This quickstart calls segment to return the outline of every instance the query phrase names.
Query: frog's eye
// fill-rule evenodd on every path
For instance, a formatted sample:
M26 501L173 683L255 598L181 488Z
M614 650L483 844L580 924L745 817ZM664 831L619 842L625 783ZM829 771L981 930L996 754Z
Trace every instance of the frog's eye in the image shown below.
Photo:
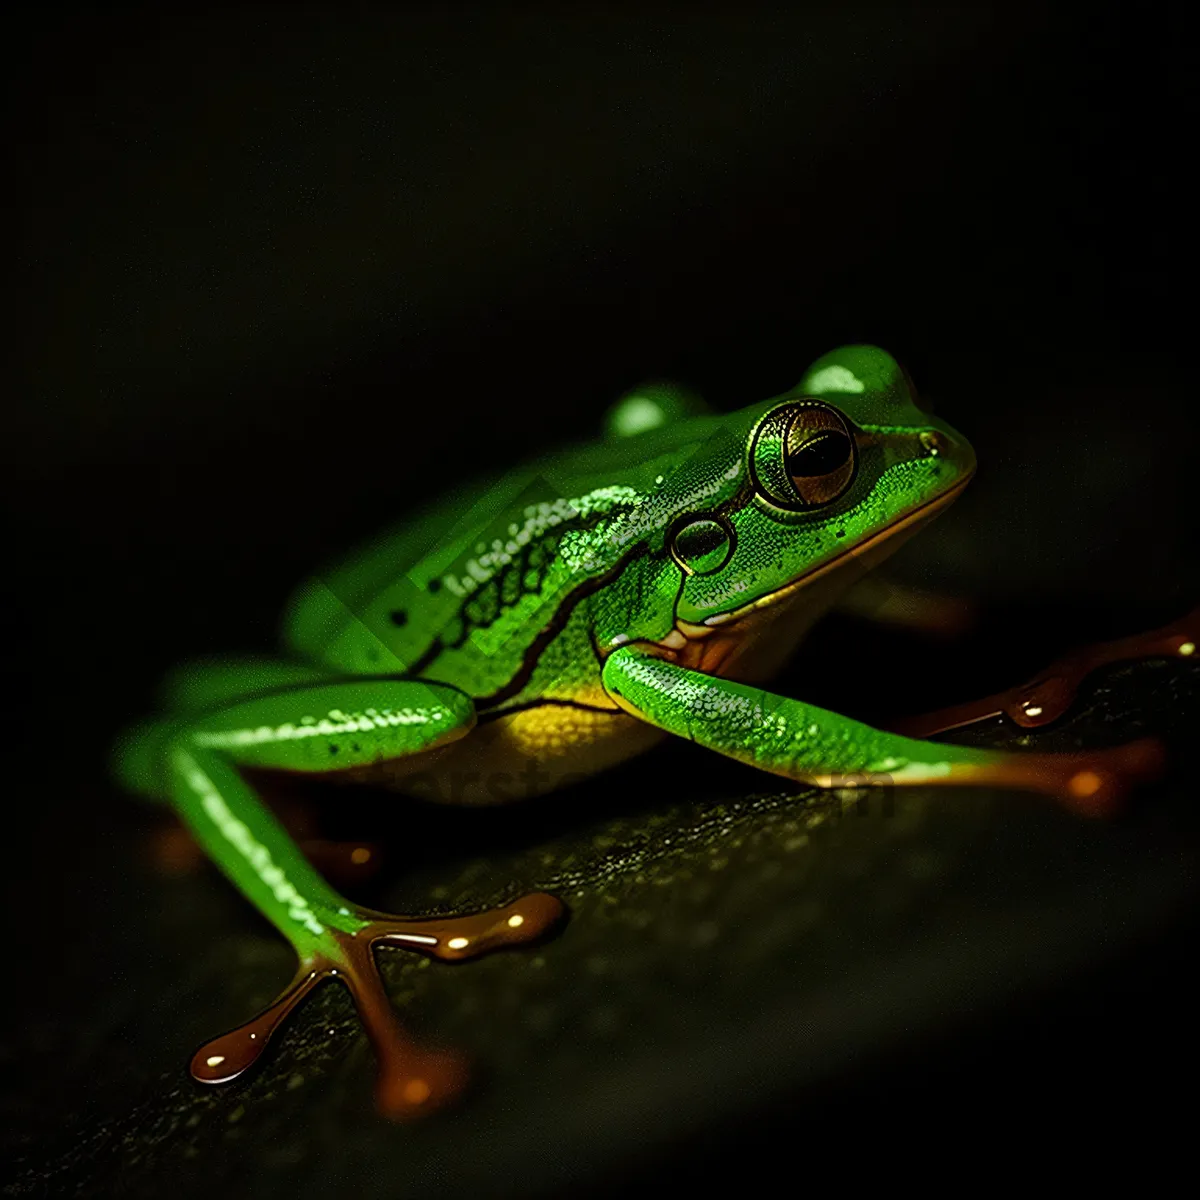
M820 507L831 503L845 492L854 478L857 462L856 445L848 422L837 410L826 404L814 401L800 401L784 405L769 412L759 424L751 443L750 466L755 490L772 505L794 511Z
M729 560L733 552L735 537L733 528L723 517L707 516L686 518L675 527L668 538L669 552L687 574L709 574L721 569Z

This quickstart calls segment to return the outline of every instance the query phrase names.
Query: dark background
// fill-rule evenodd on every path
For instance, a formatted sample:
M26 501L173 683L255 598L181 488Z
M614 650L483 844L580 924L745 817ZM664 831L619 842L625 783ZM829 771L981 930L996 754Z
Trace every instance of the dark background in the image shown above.
M1073 643L1153 627L1196 603L1193 192L1184 184L1195 139L1183 92L1193 65L1179 7L1096 5L1085 19L1033 5L796 9L704 5L642 13L621 6L371 11L48 10L13 39L18 362L5 475L12 496L10 652L18 714L5 866L20 943L8 981L7 1140L37 1181L59 1146L148 1094L212 1028L173 1028L154 1002L164 962L141 913L170 903L139 851L150 818L105 783L103 760L115 729L150 706L156 677L181 656L269 649L281 600L322 559L460 479L595 431L610 400L645 377L680 378L726 409L784 391L826 349L855 340L887 346L978 449L981 471L966 498L898 565L902 575L975 597L983 613L968 652L949 654L837 622L784 688L871 718L947 703L1018 681ZM593 1156L590 1178L740 1169L802 1124L818 1139L914 1112L975 1114L984 1140L1039 1097L1023 1135L1085 1105L1169 1113L1168 1085L1194 1052L1190 1006L1179 990L1196 920L1192 900L945 1042L906 1040L761 1106L721 1101L721 1135L698 1117L626 1151L618 1140ZM120 1070L97 1015L117 1003L145 1013ZM669 770L708 771L691 757L625 776L651 795ZM122 1149L101 1141L75 1181L85 1188ZM220 920L258 931L250 914L228 905Z

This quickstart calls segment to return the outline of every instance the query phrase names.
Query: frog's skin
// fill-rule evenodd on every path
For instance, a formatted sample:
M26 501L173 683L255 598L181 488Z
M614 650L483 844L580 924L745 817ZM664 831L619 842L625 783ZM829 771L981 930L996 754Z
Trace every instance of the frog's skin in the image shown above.
M393 1114L426 1109L456 1088L455 1064L405 1041L387 1006L369 947L382 940L451 960L538 936L562 913L557 900L539 893L493 914L434 922L382 917L347 902L315 872L258 797L242 768L295 772L379 785L451 803L490 804L550 790L638 754L666 735L677 735L780 776L821 786L885 776L894 784L991 783L1048 792L1084 808L1105 804L1121 780L1120 752L1088 756L1014 755L904 738L760 689L809 626L859 574L949 505L970 479L976 461L967 440L920 405L898 363L878 348L851 345L817 360L793 391L728 415L697 414L685 393L667 388L638 393L613 412L606 441L556 455L455 496L301 589L286 616L287 660L228 661L188 666L167 681L164 716L123 742L119 771L130 788L168 801L223 871L293 944L301 964L292 991L256 1036L264 1042L276 1020L317 979L336 972L348 983L383 1062L381 1099ZM192 1072L211 1083L232 1077L253 1057L244 1029L199 1051Z

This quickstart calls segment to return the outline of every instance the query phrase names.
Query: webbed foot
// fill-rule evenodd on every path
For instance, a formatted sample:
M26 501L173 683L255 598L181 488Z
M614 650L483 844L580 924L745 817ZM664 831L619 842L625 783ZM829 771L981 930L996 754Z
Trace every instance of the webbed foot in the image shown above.
M355 910L366 923L354 933L335 932L337 954L318 955L302 963L292 981L272 1004L252 1020L199 1048L191 1060L191 1075L201 1083L218 1084L238 1078L257 1061L274 1033L305 996L325 978L340 978L350 992L379 1062L376 1092L379 1110L393 1119L402 1120L427 1113L454 1101L462 1092L470 1073L463 1055L422 1045L404 1031L387 996L374 956L377 945L411 949L442 961L456 962L539 939L561 921L567 911L561 901L548 893L534 892L504 906L465 916L418 918L393 917L367 910Z

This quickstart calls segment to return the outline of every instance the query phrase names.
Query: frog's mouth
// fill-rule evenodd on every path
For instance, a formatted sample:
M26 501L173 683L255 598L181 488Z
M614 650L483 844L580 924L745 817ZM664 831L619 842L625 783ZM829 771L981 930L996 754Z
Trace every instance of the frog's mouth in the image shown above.
M703 638L717 629L745 619L764 609L790 599L803 590L856 562L864 572L874 566L894 548L889 544L899 537L902 541L938 515L954 501L974 476L974 467L943 493L901 517L840 556L806 571L781 587L735 609L706 618L701 625L677 618L676 627L686 638Z

